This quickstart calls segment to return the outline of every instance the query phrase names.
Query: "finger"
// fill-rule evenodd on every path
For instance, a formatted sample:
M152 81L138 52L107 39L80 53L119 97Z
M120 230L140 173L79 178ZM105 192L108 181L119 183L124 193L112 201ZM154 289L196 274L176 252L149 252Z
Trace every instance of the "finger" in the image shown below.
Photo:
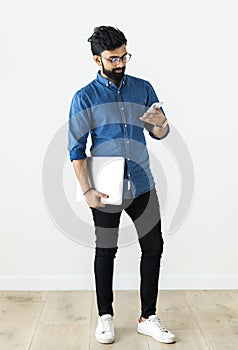
M100 198L108 198L109 196L103 193L99 192L98 193L98 201L96 205L98 207L105 207L105 204L101 202Z
M150 119L156 117L154 116L158 115L158 111L157 110L154 112L147 113L145 114L145 118L146 118Z
M144 117L142 118L141 119L141 120L147 123L152 124L154 123L154 117Z
M138 119L145 121L146 121L150 119L151 117L148 115L144 116L143 116Z
M98 195L100 197L105 198L109 198L109 195L99 192Z
M153 109L158 110L156 111L161 111L161 107L153 106Z
M101 207L105 207L105 204L104 204L100 202L98 202L95 206L96 208Z

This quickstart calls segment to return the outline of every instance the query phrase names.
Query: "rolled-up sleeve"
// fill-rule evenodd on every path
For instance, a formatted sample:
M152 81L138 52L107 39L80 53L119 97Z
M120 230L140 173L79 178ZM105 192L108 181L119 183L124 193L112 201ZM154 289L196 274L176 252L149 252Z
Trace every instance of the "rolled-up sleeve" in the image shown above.
M91 126L90 115L85 102L82 95L79 90L74 96L71 103L70 107L68 127L68 148L70 159L71 161L76 160L85 159L87 156L85 151L89 132L91 130Z

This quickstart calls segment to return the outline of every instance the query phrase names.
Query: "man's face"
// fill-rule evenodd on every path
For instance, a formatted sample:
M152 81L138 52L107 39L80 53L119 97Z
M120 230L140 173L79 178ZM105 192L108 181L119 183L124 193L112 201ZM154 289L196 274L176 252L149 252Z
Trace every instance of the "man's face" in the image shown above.
M110 51L106 50L102 52L100 56L96 56L97 59L95 59L101 68L101 74L107 78L113 81L118 82L123 78L125 72L126 64L121 60L118 62L114 62L114 64L111 60L116 57L122 58L123 56L127 54L126 45L122 45L122 46L112 51Z

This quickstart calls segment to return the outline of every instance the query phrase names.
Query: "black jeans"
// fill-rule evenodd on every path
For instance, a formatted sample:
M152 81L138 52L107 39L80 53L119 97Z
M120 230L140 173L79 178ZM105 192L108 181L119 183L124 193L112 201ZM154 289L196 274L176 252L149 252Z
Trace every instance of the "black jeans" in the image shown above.
M156 313L156 306L160 266L160 261L163 250L163 241L161 229L161 223L159 203L156 190L154 189L141 195L134 199L123 201L122 205L108 205L104 208L91 208L95 226L96 242L94 266L98 312L99 316L106 314L114 315L112 304L113 302L113 292L112 288L114 259L118 248L117 245L120 217L123 209L131 217L136 229L141 250L140 273L141 280L140 285L141 313L142 317L147 318L151 315Z

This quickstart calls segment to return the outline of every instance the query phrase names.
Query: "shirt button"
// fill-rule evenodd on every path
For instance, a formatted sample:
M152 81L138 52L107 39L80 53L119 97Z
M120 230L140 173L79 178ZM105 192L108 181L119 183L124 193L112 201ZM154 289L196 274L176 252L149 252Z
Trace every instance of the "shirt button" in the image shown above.
M124 124L124 127L127 127L127 124Z
M120 94L120 91L118 91L118 94Z
M121 110L124 110L124 107L122 107Z
M130 159L131 158L127 158L128 162Z
M126 142L128 145L130 141L127 140Z

